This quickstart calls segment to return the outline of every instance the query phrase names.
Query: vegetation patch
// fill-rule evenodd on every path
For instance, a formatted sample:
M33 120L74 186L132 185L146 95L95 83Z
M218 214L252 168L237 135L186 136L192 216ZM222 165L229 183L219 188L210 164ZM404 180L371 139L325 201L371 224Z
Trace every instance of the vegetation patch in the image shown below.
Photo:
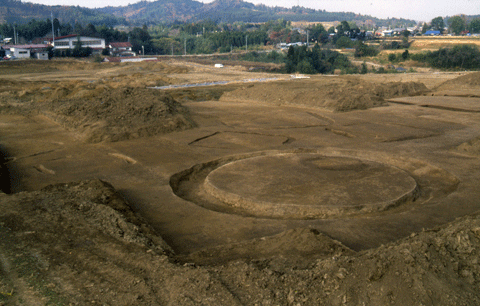
M431 51L414 54L411 55L411 59L421 62L424 62L435 68L446 69L461 70L468 69L475 70L480 68L480 51L476 46L468 45L457 45L451 48L441 48L437 51Z

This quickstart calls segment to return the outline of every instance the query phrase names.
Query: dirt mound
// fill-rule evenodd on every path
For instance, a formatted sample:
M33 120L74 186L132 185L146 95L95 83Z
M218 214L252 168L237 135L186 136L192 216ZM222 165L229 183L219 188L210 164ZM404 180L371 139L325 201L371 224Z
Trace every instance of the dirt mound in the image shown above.
M480 72L473 72L447 81L437 86L435 89L440 90L445 90L449 89L449 90L474 88L478 88L480 85Z
M47 61L30 60L14 61L4 61L0 66L0 75L5 74L45 73L63 71L95 71L108 69L110 70L114 70L118 69L130 71L145 71L168 74L169 73L176 73L180 74L188 72L190 70L184 66L178 65L169 65L165 63L157 61L134 62L114 63L99 63L88 60L67 58L65 59L55 59Z
M433 96L445 96L468 97L480 97L480 72L472 72L455 78L442 83L434 88L430 94Z
M192 262L203 265L219 265L230 261L241 260L247 258L249 262L260 261L268 259L269 266L287 266L287 261L290 268L305 268L315 259L325 259L332 256L353 255L356 253L338 242L320 233L314 229L299 228L287 231L271 237L266 237L246 242L222 246L199 251L180 258L182 262Z
M87 142L118 141L161 134L193 127L194 125L189 116L188 111L184 108L169 95L159 90L140 88L119 88L111 89L101 85L90 90L84 89L79 89L69 94L67 99L58 98L39 103L37 107L47 115L67 128L75 130L81 133L83 139ZM54 91L53 95L64 96L65 90L61 88Z
M171 74L182 74L186 73L191 70L185 66L181 65L170 65L166 63L158 61L145 61L138 63L120 63L120 67L124 68L135 69L139 71L153 71L158 73Z
M381 106L385 104L384 99L394 97L418 94L427 90L426 86L422 83L410 82L396 82L381 84L376 84L365 81L355 77L331 77L329 78L318 78L262 83L246 86L240 89L225 94L223 99L229 99L252 100L257 102L293 105L299 105L324 108L333 111L348 111L358 109L366 109Z
M128 139L151 136L194 127L187 110L170 95L159 90L144 88L149 85L154 86L169 84L171 80L163 74L157 75L135 73L128 75L118 76L96 81L35 82L4 80L0 86L0 112L5 113L18 113L25 114L33 112L43 113L67 128L78 131L82 139L87 142L118 141Z
M478 263L480 240L480 217L477 215L460 219L446 226L417 234L412 234L409 238L371 250L353 255L343 254L312 262L310 268L301 270L293 268L280 269L275 261L266 260L243 264L233 263L215 269L223 283L245 304L253 305L263 297L263 301L271 300L273 304L286 305L425 305L477 305L480 301L478 287L480 280L480 267Z
M97 180L51 186L41 191L11 195L0 194L2 208L0 215L0 305L195 305L188 301L189 292L194 292L195 299L208 301L212 296L215 305L237 305L225 288L205 271L192 270L171 264L166 255L170 253L169 247L143 222L134 215L123 201L108 184Z
M96 180L49 186L41 191L11 195L0 194L1 205L0 218L0 302L5 305L31 304L114 305L373 305L476 305L480 303L478 287L480 283L480 214L464 217L444 226L415 234L400 241L362 252L356 253L313 229L300 229L290 230L278 235L203 251L191 254L190 259L198 258L215 265L200 267L193 263L180 265L173 262L174 256L167 245L139 218L135 215L109 184ZM233 261L221 262L215 260L217 256Z
M473 139L460 145L456 148L455 147L455 151L466 154L479 156L480 154L480 137L477 137Z
M16 113L26 114L32 112L39 112L45 114L66 127L78 131L82 139L87 142L117 141L166 133L190 128L194 126L186 109L171 96L160 91L146 88L147 87L161 86L175 83L174 79L167 77L165 73L183 73L189 70L181 66L170 66L162 62L134 63L109 63L101 64L75 60L60 60L51 62L25 61L25 66L16 63L3 67L15 71L16 68L34 72L50 71L55 70L75 71L84 69L95 71L95 78L91 80L80 80L76 78L59 81L33 81L5 79L0 82L0 112L5 113Z
M87 70L95 70L100 68L100 64L88 61L83 60L71 59L57 59L49 61L30 60L12 61L7 61L3 62L0 66L0 74L15 74L38 73L43 73L59 71Z

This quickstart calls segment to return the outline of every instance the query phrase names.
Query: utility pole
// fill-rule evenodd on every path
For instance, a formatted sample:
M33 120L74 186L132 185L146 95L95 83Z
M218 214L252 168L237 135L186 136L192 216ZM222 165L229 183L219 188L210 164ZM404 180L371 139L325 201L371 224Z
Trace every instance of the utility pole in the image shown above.
M307 49L309 46L309 32L310 31L306 30L307 38Z
M171 49L171 54L173 57L174 53L174 49L173 44L172 42Z
M55 43L55 36L54 27L53 16L53 12L51 12L51 16L52 32L52 44L54 47Z
M142 56L145 56L144 46L142 44Z
M16 45L17 44L17 40L16 31L15 25L13 26L14 30L14 44Z
M184 54L186 57L186 37L184 40Z
M245 39L246 41L246 50L248 53L248 35L247 34Z

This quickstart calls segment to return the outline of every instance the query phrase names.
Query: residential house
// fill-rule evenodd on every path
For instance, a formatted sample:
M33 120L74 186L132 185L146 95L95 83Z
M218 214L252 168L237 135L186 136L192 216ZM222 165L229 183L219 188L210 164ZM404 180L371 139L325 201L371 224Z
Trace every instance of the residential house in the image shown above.
M46 52L46 48L49 47L45 44L28 44L24 45L6 45L1 47L5 50L6 56L18 58L29 58L34 54L45 52ZM47 54L47 60L48 58L48 52Z
M30 58L30 56L31 54L29 49L20 48L16 48L10 48L10 55L16 58L22 59L23 58ZM7 55L8 57L8 54Z

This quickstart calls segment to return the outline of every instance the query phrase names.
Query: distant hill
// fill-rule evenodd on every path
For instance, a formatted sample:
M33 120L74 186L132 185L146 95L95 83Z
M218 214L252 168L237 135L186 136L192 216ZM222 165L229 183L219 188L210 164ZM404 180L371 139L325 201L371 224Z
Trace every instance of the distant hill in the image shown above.
M58 19L63 23L75 24L73 23L78 22L85 24L89 23L110 25L127 24L125 17L116 17L110 14L106 14L98 10L85 8L78 6L51 6L22 2L19 0L0 0L0 23L26 23L33 19L44 20L51 17L52 12L54 17Z
M190 0L160 0L152 2L146 1L141 1L137 3L121 7L108 7L97 9L97 11L107 14L111 14L119 18L124 18L131 22L139 24L148 24L162 22L187 21L193 19L198 12L203 9L205 5L201 2Z
M126 6L114 7L110 6L96 9L83 8L79 6L49 6L24 2L17 0L0 0L0 23L10 22L25 23L33 19L44 20L51 17L51 12L62 23L73 24L77 22L84 24L91 23L95 25L105 24L111 26L124 24L133 25L168 23L179 21L183 22L187 21L191 22L208 19L219 22L225 22L229 23L237 21L250 22L264 22L270 20L284 19L290 21L339 21L343 20L361 22L368 20L378 25L401 24L412 24L414 20L397 19L382 20L374 17L347 12L329 12L296 6L290 9L279 7L270 7L263 5L257 5L241 0L219 0L206 4L193 0L172 0L142 1Z
M327 12L323 10L318 10L299 7L294 7L290 9L279 7L270 7L263 5L255 5L251 3L240 0L217 0L213 2L205 4L197 1L189 0L181 0L177 1L169 0L158 0L153 2L143 1L123 7L109 7L97 9L102 12L112 14L118 17L124 17L129 21L133 23L151 23L179 21L195 21L209 19L219 22L227 22L229 23L237 21L250 22L265 22L269 20L276 20L281 18L292 21L339 21L343 20L352 21L379 20L370 16L361 15L353 13L337 12ZM414 22L411 20L404 20L407 22Z

